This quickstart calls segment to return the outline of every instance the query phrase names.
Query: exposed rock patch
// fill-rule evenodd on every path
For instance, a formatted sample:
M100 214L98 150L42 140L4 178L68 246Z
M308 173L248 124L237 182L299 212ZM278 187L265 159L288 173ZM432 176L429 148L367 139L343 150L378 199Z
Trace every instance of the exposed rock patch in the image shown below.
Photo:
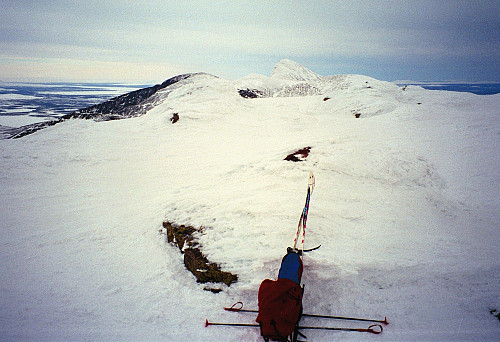
M172 123L172 124L176 123L179 119L179 117L178 113L173 113L173 114L170 120Z
M356 118L360 118L361 117L361 113L357 110L351 110L352 115Z
M500 312L498 310L494 309L490 309L490 313L498 319L500 320Z
M239 89L238 92L241 97L246 98L254 98L265 97L265 93L257 89L250 89L246 88L248 89Z
M311 148L312 147L308 146L298 150L288 155L283 160L296 162L303 161L307 158L310 152Z

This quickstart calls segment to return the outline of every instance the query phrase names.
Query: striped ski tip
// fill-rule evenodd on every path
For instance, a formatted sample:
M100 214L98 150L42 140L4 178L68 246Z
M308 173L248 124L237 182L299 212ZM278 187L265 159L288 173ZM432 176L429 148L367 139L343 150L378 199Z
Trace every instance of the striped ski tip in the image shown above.
M315 177L313 173L311 171L309 174L308 183L308 187L312 188L311 189L311 190L314 189L315 185Z

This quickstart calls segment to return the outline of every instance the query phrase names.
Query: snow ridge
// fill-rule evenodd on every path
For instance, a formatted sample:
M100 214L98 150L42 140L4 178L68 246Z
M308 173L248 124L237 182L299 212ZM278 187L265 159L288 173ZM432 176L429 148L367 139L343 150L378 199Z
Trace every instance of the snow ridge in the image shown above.
M141 116L161 103L176 89L184 87L185 91L180 95L192 94L192 87L185 87L189 83L194 83L196 88L214 86L205 82L206 79L219 79L215 76L201 72L201 73L182 74L171 78L160 84L128 93L114 98L102 103L78 110L70 114L64 115L60 119L36 123L16 128L3 127L1 132L0 139L19 138L70 119L91 119L95 121L107 121L123 119ZM256 74L251 74L236 81L232 85L241 96L246 98L287 97L297 97L323 95L328 96L333 92L345 90L354 87L366 86L367 83L390 84L363 76L355 75L333 75L324 77L291 60L282 59L273 69L270 77ZM223 83L227 86L229 82L220 79L219 83ZM224 92L229 96L229 92Z

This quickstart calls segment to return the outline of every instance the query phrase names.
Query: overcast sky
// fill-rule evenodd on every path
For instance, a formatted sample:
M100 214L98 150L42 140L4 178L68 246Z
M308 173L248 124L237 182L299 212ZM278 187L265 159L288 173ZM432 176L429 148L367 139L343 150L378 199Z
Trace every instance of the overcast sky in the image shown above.
M274 65L284 58L292 59L322 75L353 73L367 75L383 80L448 81L500 81L500 0L372 1L263 0L259 1L164 1L84 0L80 1L0 0L0 80L95 81L158 83L180 73L205 71L231 80L252 73L269 75Z

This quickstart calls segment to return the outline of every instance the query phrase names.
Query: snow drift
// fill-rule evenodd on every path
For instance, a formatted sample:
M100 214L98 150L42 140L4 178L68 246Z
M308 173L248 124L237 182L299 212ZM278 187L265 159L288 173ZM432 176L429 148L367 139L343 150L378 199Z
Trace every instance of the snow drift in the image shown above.
M489 313L500 308L499 216L499 95L488 96L428 90L412 86L405 88L359 75L321 76L292 61L283 60L274 69L270 77L253 74L233 82L202 73L183 78L153 93L154 103L137 116L123 120L102 121L69 119L17 140L0 140L1 225L0 272L0 336L2 340L81 340L260 341L259 329L204 328L205 319L250 323L256 317L224 312L221 308L241 299L248 308L256 308L257 288L264 278L276 279L280 261L291 241L301 209L309 171L314 171L317 180L309 211L306 248L322 243L321 249L304 256L304 309L310 313L379 317L387 316L390 323L378 337L350 333L306 332L310 341L355 340L496 340L500 331L499 320ZM238 276L238 281L217 295L206 291L184 267L180 252L167 244L158 231L164 220L204 228L197 238L208 258ZM308 156L298 163L284 160L287 155L309 146ZM255 98L241 97L240 89L257 94ZM171 119L175 112L179 120L173 125Z

